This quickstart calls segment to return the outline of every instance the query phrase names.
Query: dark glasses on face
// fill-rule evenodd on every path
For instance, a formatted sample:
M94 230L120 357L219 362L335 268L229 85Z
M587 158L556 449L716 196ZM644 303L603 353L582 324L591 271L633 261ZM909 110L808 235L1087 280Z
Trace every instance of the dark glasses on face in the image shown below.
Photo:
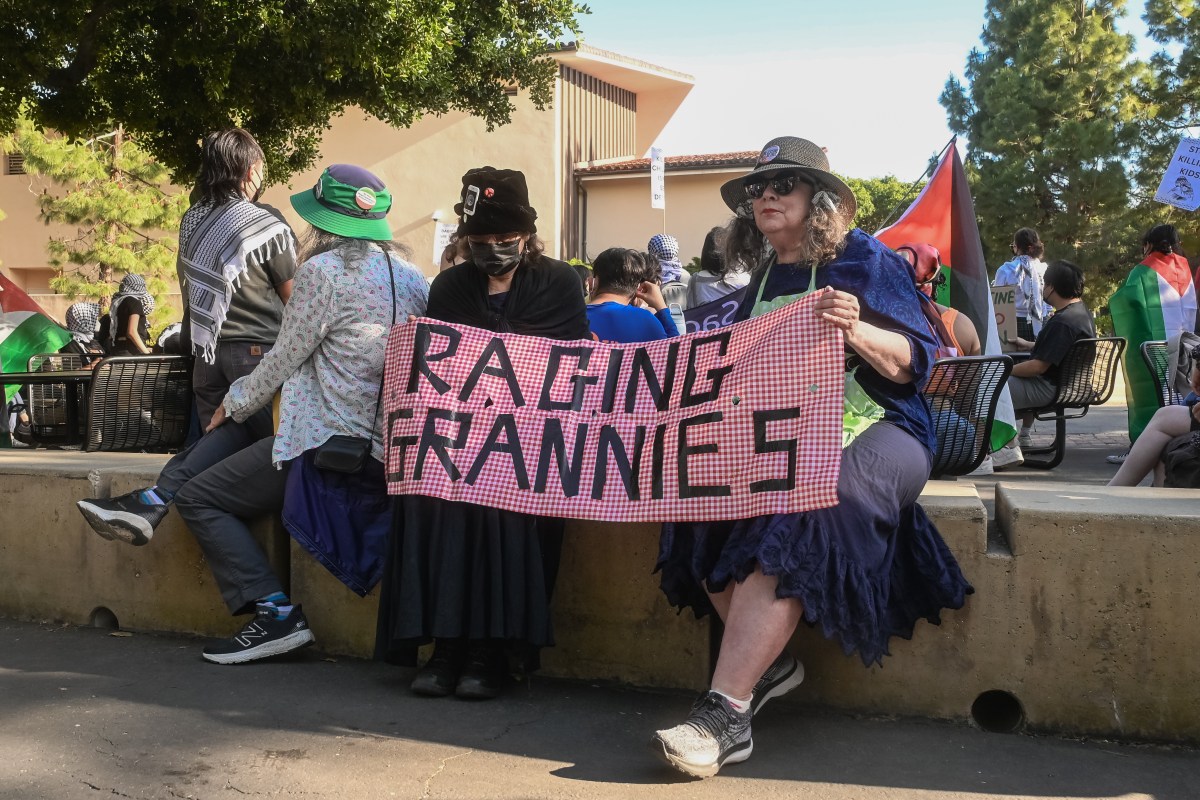
M769 183L775 194L782 197L790 194L801 180L797 174L782 174L766 180L747 182L744 185L745 192L750 198L756 200L761 198L765 192Z

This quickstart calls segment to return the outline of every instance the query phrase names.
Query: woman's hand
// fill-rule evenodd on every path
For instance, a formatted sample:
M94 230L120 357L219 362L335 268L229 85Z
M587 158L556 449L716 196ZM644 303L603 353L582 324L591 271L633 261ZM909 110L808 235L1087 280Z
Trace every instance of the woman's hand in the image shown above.
M205 429L205 433L211 432L228 421L228 417L223 402L216 407L209 424Z
M858 298L852 294L834 289L826 286L814 307L814 313L820 319L842 330L848 344L852 345L858 331L860 308Z
M1195 422L1200 423L1200 402L1192 405L1190 409L1192 417Z

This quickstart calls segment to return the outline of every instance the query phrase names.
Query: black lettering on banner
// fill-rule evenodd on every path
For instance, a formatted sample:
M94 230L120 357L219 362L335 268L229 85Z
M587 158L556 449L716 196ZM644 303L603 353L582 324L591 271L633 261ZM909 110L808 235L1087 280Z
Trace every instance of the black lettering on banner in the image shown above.
M448 453L448 449L461 450L465 446L474 414L438 408L429 408L424 422L413 475L413 480L420 480L423 476L425 461L428 453L433 452L452 481L458 481L462 475ZM458 423L457 435L452 439L436 432L439 419Z
M398 471L387 474L387 481L404 481L406 455L408 447L417 443L418 437L414 435L404 436L393 436L392 433L398 420L412 419L414 415L414 408L403 408L389 413L387 417L387 428L391 446L399 450L398 461Z
M566 445L561 420L551 417L545 419L539 456L534 485L534 493L544 494L547 486L551 455L556 460L557 472L564 498L578 496L582 472L584 447L586 443L589 425L585 423L577 425L571 460L566 459Z
M464 384L458 398L460 402L466 403L478 382L483 374L504 378L508 386L514 407L523 407L525 403L512 363L502 339L494 336L480 354L467 380ZM493 357L498 361L499 366L490 366Z
M652 475L652 491L651 496L653 500L664 500L664 469L665 433L668 425L664 423L656 426L652 446L652 461L651 465Z
M675 370L679 347L678 342L672 342L669 346L665 368L665 380L660 384L649 354L646 348L639 348L633 351L633 357L629 372L629 380L626 390L625 413L633 413L636 405L638 384L643 381L650 392L658 411L667 411L675 376ZM639 382L639 373L642 377Z
M574 357L577 371L586 371L593 351L592 347L555 345L551 349L537 408L544 411L563 410L581 411L586 385L598 383L599 376L574 373L569 379L573 389L572 399L568 401L553 401L550 395L564 356Z
M751 494L780 491L792 491L796 488L798 443L795 438L779 439L768 439L768 424L773 421L796 419L800 417L801 408L786 408L782 409L762 410L753 412L754 436L755 445L754 452L758 454L787 452L787 469L786 478L767 479L751 482L749 488Z
M692 485L688 478L688 460L690 456L718 452L718 444L714 442L698 445L688 445L688 432L693 427L722 421L724 412L714 411L697 415L680 421L678 431L677 469L680 499L686 499L702 497L723 497L732 495L729 485Z
M529 490L529 481L514 414L499 414L496 418L467 475L465 482L469 485L474 485L488 458L492 452L506 453L511 457L513 472L519 488L523 490ZM500 433L504 433L504 441L500 441Z
M615 405L617 386L624 355L624 351L620 349L611 349L609 353L609 359L602 396L601 413L612 413Z
M444 394L451 388L449 383L431 371L430 363L454 357L461 339L461 333L456 329L448 325L422 322L418 324L415 332L410 373L406 393L411 394L417 391L418 376L424 375L431 386L440 394ZM430 350L434 333L446 338L446 347L440 351L431 355Z
M592 491L592 500L602 500L607 478L610 451L628 498L634 501L640 500L639 475L641 458L646 436L646 427L641 425L636 427L635 440L632 457L628 455L625 444L616 428L610 425L603 425L600 430Z
M721 384L725 375L732 371L734 365L728 365L708 370L705 374L705 378L712 383L709 390L698 394L693 393L698 376L697 367L697 359L701 348L714 343L718 344L717 356L725 356L732 334L732 330L724 329L710 336L700 337L691 340L681 399L680 408L686 408L715 400L719 397Z

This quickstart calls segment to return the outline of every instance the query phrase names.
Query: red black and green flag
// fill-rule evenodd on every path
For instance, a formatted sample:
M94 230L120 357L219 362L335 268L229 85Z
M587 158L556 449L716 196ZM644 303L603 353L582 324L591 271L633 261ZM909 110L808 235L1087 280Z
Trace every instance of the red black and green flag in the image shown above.
M874 235L893 250L907 243L928 243L939 249L948 279L936 299L965 315L975 326L986 355L1001 354L1000 342L994 314L990 284L972 198L956 143L952 141L921 193L898 220ZM998 404L992 432L992 449L997 449L1016 435L1015 415L1006 387Z

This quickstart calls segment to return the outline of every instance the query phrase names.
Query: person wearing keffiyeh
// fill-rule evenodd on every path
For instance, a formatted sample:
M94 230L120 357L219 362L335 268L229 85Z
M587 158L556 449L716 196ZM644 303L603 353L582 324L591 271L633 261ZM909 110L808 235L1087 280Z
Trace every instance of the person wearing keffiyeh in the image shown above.
M1017 337L1031 341L1036 337L1052 310L1047 304L1041 301L1047 264L1040 259L1044 253L1044 245L1035 229L1021 228L1014 235L1011 249L1014 257L998 269L992 286L1016 286L1015 302L1017 321Z
M73 339L58 351L62 353L72 353L84 356L84 363L89 365L106 354L105 343L100 340L98 334L100 327L101 310L99 304L92 302L77 302L68 308L65 317L67 328Z
M113 322L110 328L110 351L115 355L142 355L151 353L147 342L149 338L149 317L155 308L155 301L148 291L144 276L129 273L122 279L118 292L111 301L110 318Z
M233 382L251 371L270 350L278 334L296 270L295 236L278 210L258 203L265 181L264 154L252 134L235 128L210 134L205 140L194 202L181 220L178 268L183 295L187 300L183 330L196 357L192 386L201 428L205 428Z
M679 245L675 237L665 234L657 234L648 241L647 250L658 262L660 273L660 283L663 296L669 307L676 306L682 311L687 308L687 288L691 273L685 271L679 258Z

